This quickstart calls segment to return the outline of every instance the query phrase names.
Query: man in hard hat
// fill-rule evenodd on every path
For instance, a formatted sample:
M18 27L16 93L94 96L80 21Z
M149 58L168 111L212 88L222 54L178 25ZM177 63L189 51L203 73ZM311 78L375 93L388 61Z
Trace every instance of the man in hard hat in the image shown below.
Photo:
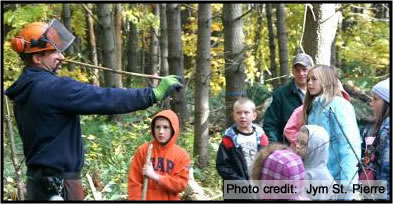
M80 173L84 163L84 148L82 142L79 114L119 114L144 109L151 106L156 102L165 99L171 91L183 87L175 75L164 77L156 88L123 89L119 88L103 88L79 82L69 78L56 76L56 71L61 68L61 64L64 59L62 52L72 44L75 38L58 20L52 20L50 24L39 22L32 23L23 28L18 36L12 39L12 49L18 53L26 65L22 73L14 84L6 90L6 95L14 101L14 112L18 129L22 139L25 159L27 167L27 200L84 200Z

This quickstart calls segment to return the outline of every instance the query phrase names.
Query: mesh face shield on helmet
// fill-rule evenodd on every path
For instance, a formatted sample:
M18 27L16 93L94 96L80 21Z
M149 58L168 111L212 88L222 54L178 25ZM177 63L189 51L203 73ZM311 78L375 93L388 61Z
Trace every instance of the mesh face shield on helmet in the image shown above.
M19 36L14 37L11 42L11 48L18 53L32 53L39 52L47 50L57 50L58 52L62 52L66 50L73 42L75 38L58 20L54 19L49 25L45 23L41 22L34 22L28 25L24 28L20 32Z
M72 44L75 39L75 36L65 28L65 26L57 20L53 19L44 33L41 39L42 41L50 43L58 52L63 52Z

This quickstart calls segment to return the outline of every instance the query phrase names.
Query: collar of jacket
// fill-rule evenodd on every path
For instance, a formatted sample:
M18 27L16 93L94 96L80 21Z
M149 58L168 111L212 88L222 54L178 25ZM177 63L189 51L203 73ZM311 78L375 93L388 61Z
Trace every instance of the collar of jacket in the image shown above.
M238 134L236 134L235 130L236 126L235 124L233 125L225 131L224 136L227 136L231 138L236 148L238 148L240 146L237 141ZM252 127L254 131L256 133L257 141L258 146L261 142L261 138L264 133L263 129L260 127L254 124L252 124Z
M288 90L289 92L289 94L297 94L298 89L295 84L295 79L293 79L289 82L289 86L290 86Z
M52 72L42 68L30 66L25 66L27 67L24 67L23 71L32 70L30 71L41 72L47 72L53 75L57 75L56 74Z

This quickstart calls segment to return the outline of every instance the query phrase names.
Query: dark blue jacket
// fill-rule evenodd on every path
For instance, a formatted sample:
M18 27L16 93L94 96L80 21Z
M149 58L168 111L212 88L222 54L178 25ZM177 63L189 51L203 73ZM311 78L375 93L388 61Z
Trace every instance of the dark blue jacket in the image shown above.
M79 114L117 114L124 113L147 108L157 101L151 88L132 89L112 88L104 88L82 83L66 77L59 77L50 72L40 68L25 67L18 79L6 92L7 97L14 101L14 112L18 129L22 139L25 158L27 167L48 167L53 168L62 172L74 172L81 171L84 161L84 148L82 143L80 121Z

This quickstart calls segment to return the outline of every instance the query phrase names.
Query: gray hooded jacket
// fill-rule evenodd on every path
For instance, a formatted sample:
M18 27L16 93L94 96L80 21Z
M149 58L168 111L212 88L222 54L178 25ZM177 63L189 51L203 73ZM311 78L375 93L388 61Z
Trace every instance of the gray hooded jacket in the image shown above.
M308 144L307 149L307 154L304 160L304 165L306 173L306 180L312 180L313 183L318 184L325 186L330 186L334 184L334 179L331 174L327 167L329 156L329 135L323 127L316 125L305 125L309 132ZM325 200L332 199L331 195L323 194L318 195L309 197L313 200Z

